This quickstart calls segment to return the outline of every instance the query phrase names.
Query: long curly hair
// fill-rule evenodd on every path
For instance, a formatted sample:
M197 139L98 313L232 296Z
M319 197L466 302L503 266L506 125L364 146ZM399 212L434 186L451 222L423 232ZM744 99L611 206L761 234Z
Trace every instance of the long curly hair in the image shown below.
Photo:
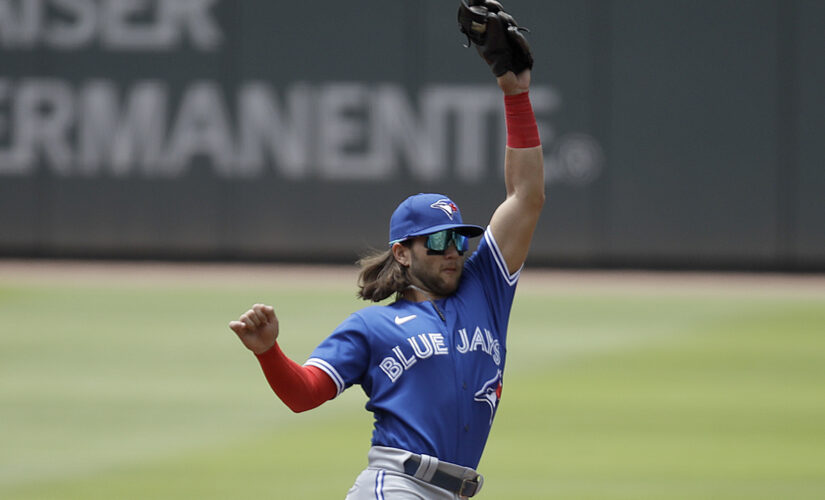
M391 249L380 251L375 251L364 256L357 261L361 269L358 278L358 290L357 295L360 299L376 302L382 301L393 294L400 294L411 285L407 267L401 265L395 258ZM410 240L402 242L405 246L410 246Z

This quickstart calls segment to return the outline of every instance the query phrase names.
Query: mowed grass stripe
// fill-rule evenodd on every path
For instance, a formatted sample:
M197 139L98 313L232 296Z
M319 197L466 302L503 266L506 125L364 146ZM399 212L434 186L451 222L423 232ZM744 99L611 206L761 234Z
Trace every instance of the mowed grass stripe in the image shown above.
M291 291L278 287L225 291L219 287L177 288L166 285L155 289L0 286L0 321L9 327L0 336L0 484L1 498L231 498L258 495L280 498L342 498L364 463L371 423L358 388L312 412L293 416L273 398L254 361L226 328L227 321L258 300L274 303L280 315L285 350L296 359L304 359L318 341L360 303L343 290ZM824 359L825 300L730 296L714 297L600 294L567 296L532 289L520 291L512 320L503 403L481 468L488 477L484 498L682 498L740 498L820 498L825 491L824 454L817 442L825 435L825 411L819 389L825 382L820 360Z
M636 349L597 353L563 365L563 370L549 361L544 372L506 384L498 424L485 457L485 467L504 477L490 483L487 492L498 498L822 498L825 493L825 402L821 389L825 384L825 310L818 301L750 301L737 298L726 303L692 304L685 306L697 316L696 321L681 322L684 329L693 324L696 331L685 331L677 338L654 340ZM537 460L512 460L532 447ZM668 314L664 303L655 309Z
M295 416L283 411L266 384L252 355L245 350L226 326L228 321L245 310L252 302L267 298L294 312L283 324L300 324L300 329L284 338L284 347L299 357L307 355L317 341L302 331L327 331L336 325L308 307L331 298L330 311L355 299L322 291L297 293L274 290L229 294L198 289L143 289L58 286L54 288L24 287L4 290L0 313L4 326L0 340L0 442L0 486L92 473L99 469L149 459L194 447L201 448L276 426L295 424ZM346 406L338 405L337 411L346 411Z

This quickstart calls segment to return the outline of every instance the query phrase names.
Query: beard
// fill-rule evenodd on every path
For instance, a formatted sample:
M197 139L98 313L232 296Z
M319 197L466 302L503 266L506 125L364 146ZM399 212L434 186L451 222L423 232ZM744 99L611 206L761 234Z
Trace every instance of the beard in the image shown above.
M463 258L458 259L452 263L436 267L434 265L428 266L413 257L410 267L410 275L415 285L420 287L438 297L446 297L453 294L457 290L463 270ZM452 271L446 271L451 268L453 268Z

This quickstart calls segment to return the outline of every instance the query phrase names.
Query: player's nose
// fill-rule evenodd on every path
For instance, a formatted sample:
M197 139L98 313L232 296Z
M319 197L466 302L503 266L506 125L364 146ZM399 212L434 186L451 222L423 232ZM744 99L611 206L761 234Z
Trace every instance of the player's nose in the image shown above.
M451 242L445 251L444 254L445 257L450 259L454 259L458 258L460 254L459 253L455 244Z

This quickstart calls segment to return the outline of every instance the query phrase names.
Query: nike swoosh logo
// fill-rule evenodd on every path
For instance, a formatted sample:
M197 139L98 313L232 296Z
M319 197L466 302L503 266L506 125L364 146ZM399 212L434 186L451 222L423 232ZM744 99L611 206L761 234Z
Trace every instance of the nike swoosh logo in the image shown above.
M394 320L397 326L398 325L402 325L407 322L417 317L418 316L415 314L403 317L396 316Z

